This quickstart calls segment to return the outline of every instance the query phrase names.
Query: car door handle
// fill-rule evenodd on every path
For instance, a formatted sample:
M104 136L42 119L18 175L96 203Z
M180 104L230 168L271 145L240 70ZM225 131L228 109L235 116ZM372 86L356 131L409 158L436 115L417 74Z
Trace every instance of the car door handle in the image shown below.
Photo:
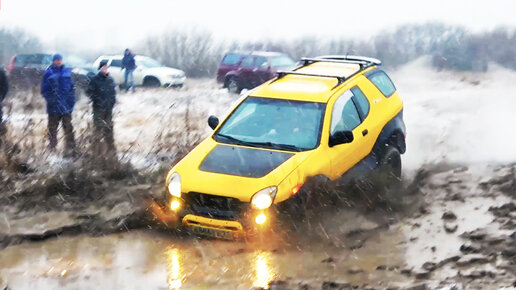
M366 129L362 131L362 135L365 136L368 134L368 130Z

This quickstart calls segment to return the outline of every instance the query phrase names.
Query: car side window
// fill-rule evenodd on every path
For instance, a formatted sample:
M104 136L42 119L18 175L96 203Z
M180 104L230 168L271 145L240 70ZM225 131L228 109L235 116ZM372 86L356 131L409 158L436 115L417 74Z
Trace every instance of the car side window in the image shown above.
M110 65L110 66L115 67L121 67L122 63L122 60L118 59L112 59L112 61Z
M355 87L351 89L351 90L355 98L356 104L360 114L361 120L363 121L368 114L369 113L370 105L368 100L363 93L358 87Z
M330 130L331 135L338 131L350 131L357 127L361 123L358 111L353 101L353 93L349 90L341 95L334 104L332 115Z
M242 60L241 65L243 67L253 67L254 59L254 57L252 56L248 56Z
M264 68L267 63L267 58L263 57L256 57L255 62L255 67L262 68Z
M380 90L385 97L390 97L396 90L395 86L385 72L381 71L374 71L373 73L367 76L370 81Z
M226 54L226 55L222 61L222 65L236 65L241 60L242 56L238 54Z

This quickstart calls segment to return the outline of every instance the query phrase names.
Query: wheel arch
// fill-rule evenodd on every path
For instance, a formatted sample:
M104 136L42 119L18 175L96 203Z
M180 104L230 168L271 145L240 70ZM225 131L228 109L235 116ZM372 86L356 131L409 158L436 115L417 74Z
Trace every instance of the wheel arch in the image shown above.
M406 127L403 120L403 109L392 119L385 125L376 141L374 146L372 152L377 158L375 159L379 160L384 153L386 146L390 145L396 147L401 154L405 153L406 151L405 134L406 136Z

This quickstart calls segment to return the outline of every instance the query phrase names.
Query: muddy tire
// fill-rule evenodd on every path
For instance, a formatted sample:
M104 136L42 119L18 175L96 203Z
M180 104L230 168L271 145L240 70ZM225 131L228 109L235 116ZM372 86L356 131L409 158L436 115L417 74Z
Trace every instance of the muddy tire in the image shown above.
M387 146L385 151L380 161L379 167L373 179L374 187L373 191L379 202L384 203L390 206L395 206L401 202L403 198L402 177L401 179L402 172L401 157L397 148L393 146ZM372 196L370 200L375 200Z
M144 81L143 86L147 88L157 88L161 86L160 82L157 78L153 77L146 77Z
M229 93L234 94L240 94L242 88L237 78L235 77L230 77L227 82L227 88Z
M393 146L387 146L385 151L380 162L380 172L385 178L387 182L391 181L394 183L399 183L401 180L402 167L401 160L401 156L397 148Z

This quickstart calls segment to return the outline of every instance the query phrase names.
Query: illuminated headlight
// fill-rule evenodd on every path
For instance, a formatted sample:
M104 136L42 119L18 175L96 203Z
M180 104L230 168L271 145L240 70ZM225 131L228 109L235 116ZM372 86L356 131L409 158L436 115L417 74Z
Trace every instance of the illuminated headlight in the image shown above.
M273 186L274 187L269 187L259 191L252 197L251 202L253 208L261 210L269 208L272 204L274 199L277 192L277 187Z
M168 182L168 190L171 195L180 198L181 196L181 179L179 174L178 173L174 173L170 178Z

